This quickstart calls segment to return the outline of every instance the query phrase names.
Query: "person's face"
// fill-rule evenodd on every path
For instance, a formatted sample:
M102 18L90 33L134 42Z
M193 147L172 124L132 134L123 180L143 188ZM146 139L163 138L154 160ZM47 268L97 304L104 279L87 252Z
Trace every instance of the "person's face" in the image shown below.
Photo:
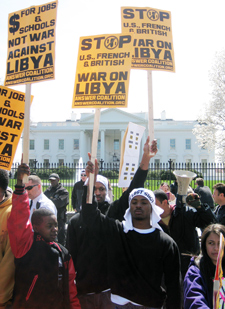
M5 194L5 189L4 191L1 187L0 190L0 202L4 200Z
M222 193L218 193L220 192L216 189L214 189L213 196L213 198L216 204L217 203L219 205L223 205L224 203L224 194Z
M59 182L59 179L55 178L57 179L52 179L50 180L52 188L53 187L57 187Z
M207 238L206 241L206 250L209 257L212 261L212 262L215 266L217 262L218 251L219 252L220 241L220 237L216 234L212 232L211 232Z
M151 204L150 204L149 200L144 197L140 195L136 195L131 201L130 206L130 210L132 218L133 224L134 226L135 221L145 221L146 223L146 228L151 227L150 226L150 217L152 210ZM148 224L148 227L147 226Z
M38 233L43 237L46 242L52 242L56 239L58 232L58 225L57 220L55 215L51 215L49 216L43 216L42 221L43 222L39 225L33 225L33 227L34 231Z
M84 183L86 181L87 177L85 172L82 172L81 175L81 179Z
M98 203L102 203L104 202L106 197L106 192L107 194L105 186L101 183L100 182L96 182L95 187L95 191L94 191L96 199Z
M161 218L165 218L165 217L169 216L171 211L170 208L168 201L166 199L161 202L156 198L155 202L157 206L161 207L160 208L164 210L164 211L161 215L160 214Z
M28 187L27 191L28 195L28 197L32 200L36 198L36 197L40 195L41 191L41 185L39 184L35 184L31 182L33 181L29 180L28 184L27 182L25 187L26 189ZM30 190L29 189L28 191L29 187L33 187Z
M167 184L163 184L161 187L161 188L165 193L168 192L169 188L168 190L168 185Z

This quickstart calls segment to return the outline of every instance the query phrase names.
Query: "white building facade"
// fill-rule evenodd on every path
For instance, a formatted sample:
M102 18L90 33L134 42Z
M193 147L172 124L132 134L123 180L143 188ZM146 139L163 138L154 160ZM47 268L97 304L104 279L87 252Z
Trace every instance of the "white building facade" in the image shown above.
M87 162L88 158L87 152L91 152L92 139L94 120L94 113L83 113L79 119L75 119L77 114L72 114L71 120L67 120L64 122L46 122L32 123L30 126L30 137L29 154L30 164L37 162L43 164L76 164L81 161ZM152 163L166 163L170 160L176 163L211 163L215 162L215 154L213 151L209 152L205 149L199 148L195 137L192 132L196 121L175 121L171 119L166 119L164 111L160 119L154 119L154 132L158 145L158 152ZM121 145L127 127L130 122L146 127L143 137L140 154L142 156L142 149L148 135L148 113L136 113L132 114L118 109L106 109L101 112L100 120L98 144L97 156L98 160L102 160L107 163L119 162Z

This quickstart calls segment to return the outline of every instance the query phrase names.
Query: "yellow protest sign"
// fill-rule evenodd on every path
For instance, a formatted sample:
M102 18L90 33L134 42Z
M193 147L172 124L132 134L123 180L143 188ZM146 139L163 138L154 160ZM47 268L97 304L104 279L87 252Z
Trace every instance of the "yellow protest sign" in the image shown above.
M8 45L6 69L5 86L10 85L32 83L52 79L54 79L55 71L54 67L55 61L55 31L57 7L58 1L48 3L38 6L34 6L9 14L8 21Z
M89 107L99 108L127 107L128 92L131 62L132 42L131 35L121 34L111 34L109 35L102 35L86 37L81 37L80 40L74 90L72 108Z
M25 93L10 89L6 87L0 86L0 168L7 170L10 170L21 135L24 125L24 120L25 98ZM31 99L31 103L33 99L33 95Z
M171 12L146 7L142 8L134 7L122 7L121 10L122 32L133 34L132 68L137 69L143 69L169 71L175 72L175 66L173 44L172 37L171 16Z

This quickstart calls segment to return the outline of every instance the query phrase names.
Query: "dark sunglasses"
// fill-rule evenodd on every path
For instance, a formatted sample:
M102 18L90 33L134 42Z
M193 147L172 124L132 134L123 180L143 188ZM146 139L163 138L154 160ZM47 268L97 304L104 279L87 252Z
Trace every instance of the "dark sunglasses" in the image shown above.
M81 174L81 176L86 176L86 174Z
M39 185L37 184L34 185L25 187L25 189L29 191L30 190L34 187Z

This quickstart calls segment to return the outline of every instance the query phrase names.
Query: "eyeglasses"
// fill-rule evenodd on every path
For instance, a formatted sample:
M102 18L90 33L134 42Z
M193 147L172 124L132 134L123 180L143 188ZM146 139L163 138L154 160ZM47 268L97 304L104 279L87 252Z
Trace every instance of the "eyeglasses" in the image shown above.
M29 190L34 189L32 188L39 185L37 184L34 185L25 187L25 189L29 191Z
M81 176L86 176L86 174L81 174Z

